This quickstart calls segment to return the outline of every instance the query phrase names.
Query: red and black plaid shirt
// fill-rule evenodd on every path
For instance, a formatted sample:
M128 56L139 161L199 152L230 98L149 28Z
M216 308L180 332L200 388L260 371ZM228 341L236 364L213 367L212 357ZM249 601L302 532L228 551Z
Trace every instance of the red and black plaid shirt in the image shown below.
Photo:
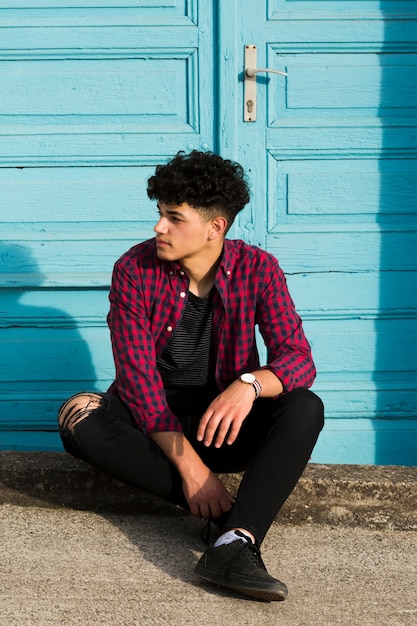
M270 254L240 240L225 240L223 255L216 275L213 302L213 335L216 358L216 382L219 390L223 390L244 372L250 372L260 368L254 327L258 325L268 350L268 362L266 366L278 376L287 392L297 387L310 387L316 374L308 341L305 337L300 320L288 291L284 275L275 258ZM162 381L156 365L156 359L164 350L183 315L188 293L188 277L177 262L161 261L156 255L155 238L134 246L115 263L110 294L110 311L107 319L111 334L116 373L116 378L109 390L118 395L130 411L140 429L147 433L158 431L181 431L181 425L168 406Z

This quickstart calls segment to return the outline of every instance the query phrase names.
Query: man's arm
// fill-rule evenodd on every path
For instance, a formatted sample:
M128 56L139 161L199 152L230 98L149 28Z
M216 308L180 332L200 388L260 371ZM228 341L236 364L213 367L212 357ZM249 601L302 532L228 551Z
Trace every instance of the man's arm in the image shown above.
M197 433L197 439L204 442L204 445L209 446L213 444L217 448L221 447L225 441L229 445L233 444L239 433L243 422L251 410L255 397L255 392L252 386L237 380L230 385L211 402L201 419ZM283 390L283 385L277 376L271 371L267 369L262 369L253 372L262 387L260 396L265 398L278 396Z
M315 379L316 372L310 346L303 329L302 321L296 310L287 286L285 275L275 259L264 273L267 279L259 296L257 311L257 322L267 350L268 356L267 368L279 378L286 392L298 387L310 387Z
M231 509L234 499L220 480L202 461L183 433L175 432L154 432L149 435L176 467L180 474L182 479L184 493L190 508L191 513L196 516L206 518L215 518Z
M145 295L139 268L132 267L118 261L114 268L110 293L110 311L107 319L111 337L116 374L115 390L124 403L142 431L147 434L153 431L182 431L181 425L169 407L162 380L156 366L156 340L152 331L149 310L152 304Z

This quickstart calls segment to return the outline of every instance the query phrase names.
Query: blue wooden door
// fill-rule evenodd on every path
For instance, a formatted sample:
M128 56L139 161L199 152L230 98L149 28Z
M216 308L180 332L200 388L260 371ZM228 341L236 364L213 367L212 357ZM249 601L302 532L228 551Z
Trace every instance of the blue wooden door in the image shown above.
M157 208L146 198L146 181L157 164L181 150L214 148L213 22L211 2L164 0L93 0L87 3L64 0L4 0L1 11L0 66L0 230L1 234L0 265L0 447L58 449L60 445L56 430L56 412L61 401L71 393L84 389L106 389L114 375L109 338L105 318L109 306L107 297L113 263L131 245L151 236Z
M6 0L2 4L0 83L0 186L1 251L0 256L0 447L59 449L54 416L61 400L76 390L106 388L114 373L105 319L111 268L118 256L131 245L151 235L156 211L145 195L146 181L156 164L171 157L178 149L213 149L244 164L252 182L253 200L238 222L232 234L265 247L278 256L312 342L319 372L315 388L326 402L327 423L312 460L323 462L416 464L416 224L415 71L416 27L415 1L276 0L183 1L175 0L95 0L89 4L65 1ZM257 45L257 66L283 69L288 77L266 74L257 76L257 122L243 122L243 62L245 45Z
M417 89L415 56L417 37L417 2L317 0L266 0L257 2L234 3L237 17L232 24L227 17L231 7L222 4L224 33L223 95L221 113L224 129L223 151L230 149L249 170L253 189L253 204L240 220L239 235L274 252L280 261L311 340L319 374L314 388L325 401L327 422L312 459L319 462L417 464L417 321L417 257L416 220L417 206L416 117ZM233 82L233 76L242 69L244 47L257 46L257 67L286 71L287 77L263 72L257 76L256 122L243 122L234 107L244 107L242 83ZM242 54L235 68L230 57L231 39Z

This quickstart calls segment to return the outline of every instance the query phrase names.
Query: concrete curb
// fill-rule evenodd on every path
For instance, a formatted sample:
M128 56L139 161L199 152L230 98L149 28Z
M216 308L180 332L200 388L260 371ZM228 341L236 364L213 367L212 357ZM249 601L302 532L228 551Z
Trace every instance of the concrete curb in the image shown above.
M417 467L338 465L326 465L310 464L277 518L282 523L316 523L350 527L359 526L375 529L404 530L417 530ZM7 452L0 452L0 504L11 504L21 506L56 507L135 514L144 513L181 515L183 511L155 497L127 486L111 478L64 453L46 452ZM236 473L223 477L231 493L236 493L241 476Z

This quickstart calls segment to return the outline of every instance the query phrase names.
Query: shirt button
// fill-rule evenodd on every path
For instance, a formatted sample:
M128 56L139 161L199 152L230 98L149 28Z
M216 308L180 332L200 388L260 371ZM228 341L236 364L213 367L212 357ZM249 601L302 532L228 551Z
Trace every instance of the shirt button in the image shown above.
M186 297L186 293L184 292L180 292L180 296L181 298L185 298Z
M180 270L180 275L183 276L184 276L185 272L182 270Z
M169 273L170 276L174 275L174 271L172 270L170 270Z
M229 276L231 275L231 271L229 270L228 269L226 273L228 277Z
M172 332L173 329L172 326L167 326L166 330L168 331L166 332Z

